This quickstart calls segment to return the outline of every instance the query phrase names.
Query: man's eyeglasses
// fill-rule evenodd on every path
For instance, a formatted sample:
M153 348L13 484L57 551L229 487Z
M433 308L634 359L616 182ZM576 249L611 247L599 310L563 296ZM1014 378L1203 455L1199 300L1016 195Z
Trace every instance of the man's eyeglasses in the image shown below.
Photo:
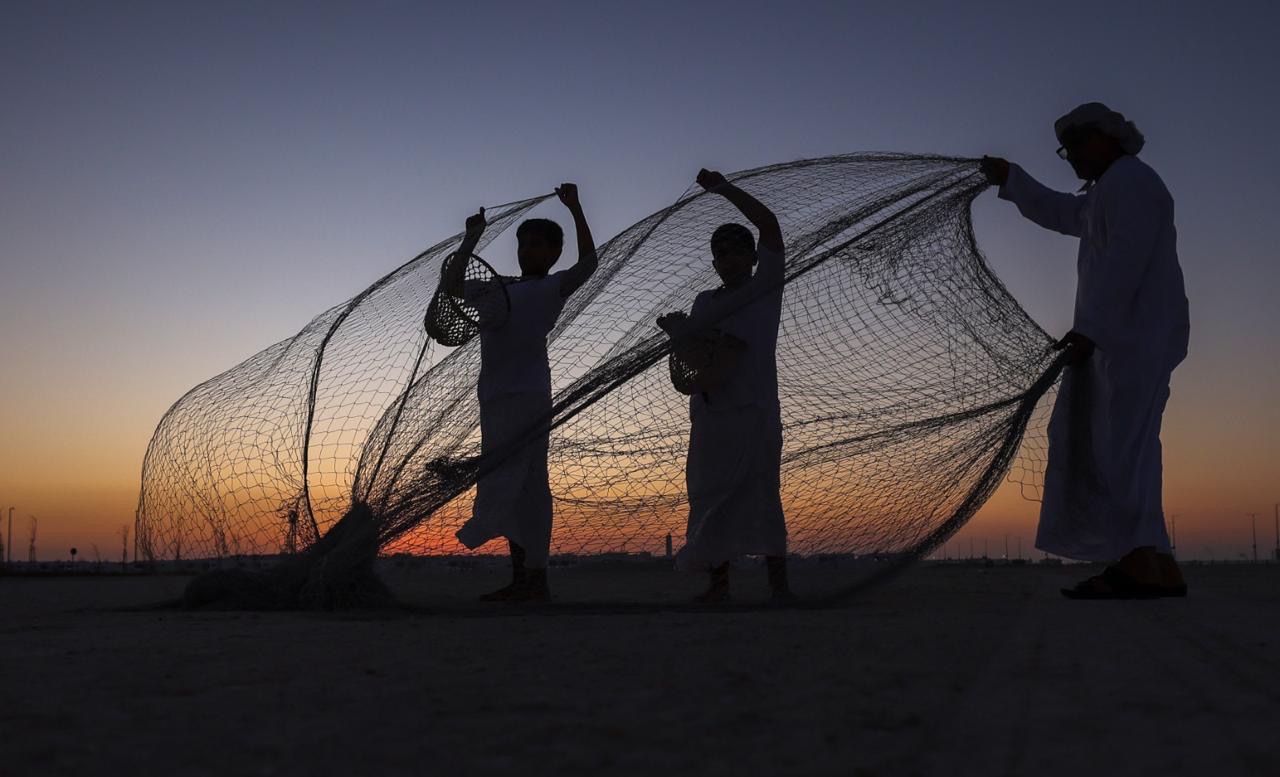
M1063 134L1061 138L1061 144L1056 152L1057 156L1064 160L1069 160L1072 151L1078 149L1088 141L1092 128L1088 126L1072 128Z

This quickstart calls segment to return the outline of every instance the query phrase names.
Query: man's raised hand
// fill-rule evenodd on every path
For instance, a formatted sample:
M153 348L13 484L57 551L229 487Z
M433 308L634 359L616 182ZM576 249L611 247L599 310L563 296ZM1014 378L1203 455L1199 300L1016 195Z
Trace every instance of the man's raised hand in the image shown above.
M718 187L728 183L725 178L719 171L711 171L704 168L699 171L695 181L707 191L712 191Z
M1010 169L1010 164L1007 160L998 157L984 156L981 161L980 165L980 169L990 184L1001 186L1005 185L1007 181Z

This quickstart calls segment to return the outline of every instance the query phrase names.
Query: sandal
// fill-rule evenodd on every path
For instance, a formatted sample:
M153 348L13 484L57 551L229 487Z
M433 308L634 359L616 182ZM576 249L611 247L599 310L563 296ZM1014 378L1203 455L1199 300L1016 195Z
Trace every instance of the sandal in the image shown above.
M1173 587L1142 583L1115 566L1108 566L1102 574L1086 579L1072 588L1062 588L1061 593L1066 597L1072 599L1102 600L1123 599L1151 599L1166 596L1175 596L1180 594L1165 592ZM1185 595L1185 587L1180 595Z

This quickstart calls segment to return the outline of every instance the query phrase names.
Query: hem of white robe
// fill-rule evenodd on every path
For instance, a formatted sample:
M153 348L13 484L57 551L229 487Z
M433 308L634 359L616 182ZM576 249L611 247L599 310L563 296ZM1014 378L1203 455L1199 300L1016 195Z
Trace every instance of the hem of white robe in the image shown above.
M520 546L525 552L524 567L532 569L545 569L549 562L549 547L544 549L541 541L528 538L524 533L525 527L519 517L514 517L495 522L477 520L474 516L455 532L455 536L461 544L470 550L474 550L494 540L503 539Z
M1141 547L1154 547L1157 553L1170 554L1170 548L1162 548L1152 542L1141 545L1135 545L1122 552L1111 549L1094 550L1088 549L1079 549L1047 543L1043 544L1037 543L1036 550L1056 556L1075 561L1093 563L1112 563L1118 561L1131 551Z
M704 540L701 533L709 517L714 521L717 514L727 511L724 503L732 503L738 495L737 491L760 470L748 465L737 476L729 487L719 489L714 505L705 506L696 522L690 519L685 546L676 554L675 567L678 571L705 571L738 557L750 555L785 556L788 542L784 512L779 501L777 519L752 522L747 531L722 543L720 537ZM767 405L752 404L723 408L708 406L698 409L695 414L712 416L722 412L739 413L744 410L752 410L758 413L757 422L759 430L768 433L776 426L780 435L781 422L776 409ZM767 436L756 443L762 445L778 444L778 460L768 462L768 467L780 466L780 437L776 443ZM717 545L713 550L705 545ZM766 529L763 537L760 528Z
M1167 535L1163 530L1162 519L1158 529L1139 530L1130 538L1124 541L1112 540L1095 544L1083 544L1057 539L1038 532L1035 544L1037 550L1077 561L1106 563L1116 561L1135 549L1143 547L1154 547L1158 553L1171 553L1171 544Z
M522 547L526 554L525 564L526 568L543 569L548 565L549 548L543 548L542 540L526 537L526 529L537 529L526 525L528 521L522 519L518 511L526 496L525 489L534 469L530 454L523 451L513 455L513 459L503 463L490 476L499 474L509 467L515 469L523 462L524 472L521 487L511 495L503 509L492 508L484 515L477 515L473 504L471 517L455 533L456 539L466 548L474 550L495 539L505 539ZM530 402L545 402L549 404L550 400L539 392L503 392L486 401L491 401L521 397L528 397ZM477 484L478 489L484 486Z
M787 545L785 541L779 544L766 546L747 544L728 552L719 554L700 553L698 548L694 548L687 545L675 555L675 570L681 572L704 572L741 557L748 556L783 557L787 555Z

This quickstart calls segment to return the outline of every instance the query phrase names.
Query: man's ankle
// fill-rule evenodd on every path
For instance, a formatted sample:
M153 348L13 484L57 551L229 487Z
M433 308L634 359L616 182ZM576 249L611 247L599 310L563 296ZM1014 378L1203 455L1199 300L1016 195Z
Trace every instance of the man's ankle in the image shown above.
M1141 582L1154 582L1159 580L1162 572L1155 546L1144 546L1133 549L1117 562L1117 566L1132 578Z
M1156 553L1156 561L1163 584L1176 586L1185 584L1180 568L1172 554L1166 553Z

